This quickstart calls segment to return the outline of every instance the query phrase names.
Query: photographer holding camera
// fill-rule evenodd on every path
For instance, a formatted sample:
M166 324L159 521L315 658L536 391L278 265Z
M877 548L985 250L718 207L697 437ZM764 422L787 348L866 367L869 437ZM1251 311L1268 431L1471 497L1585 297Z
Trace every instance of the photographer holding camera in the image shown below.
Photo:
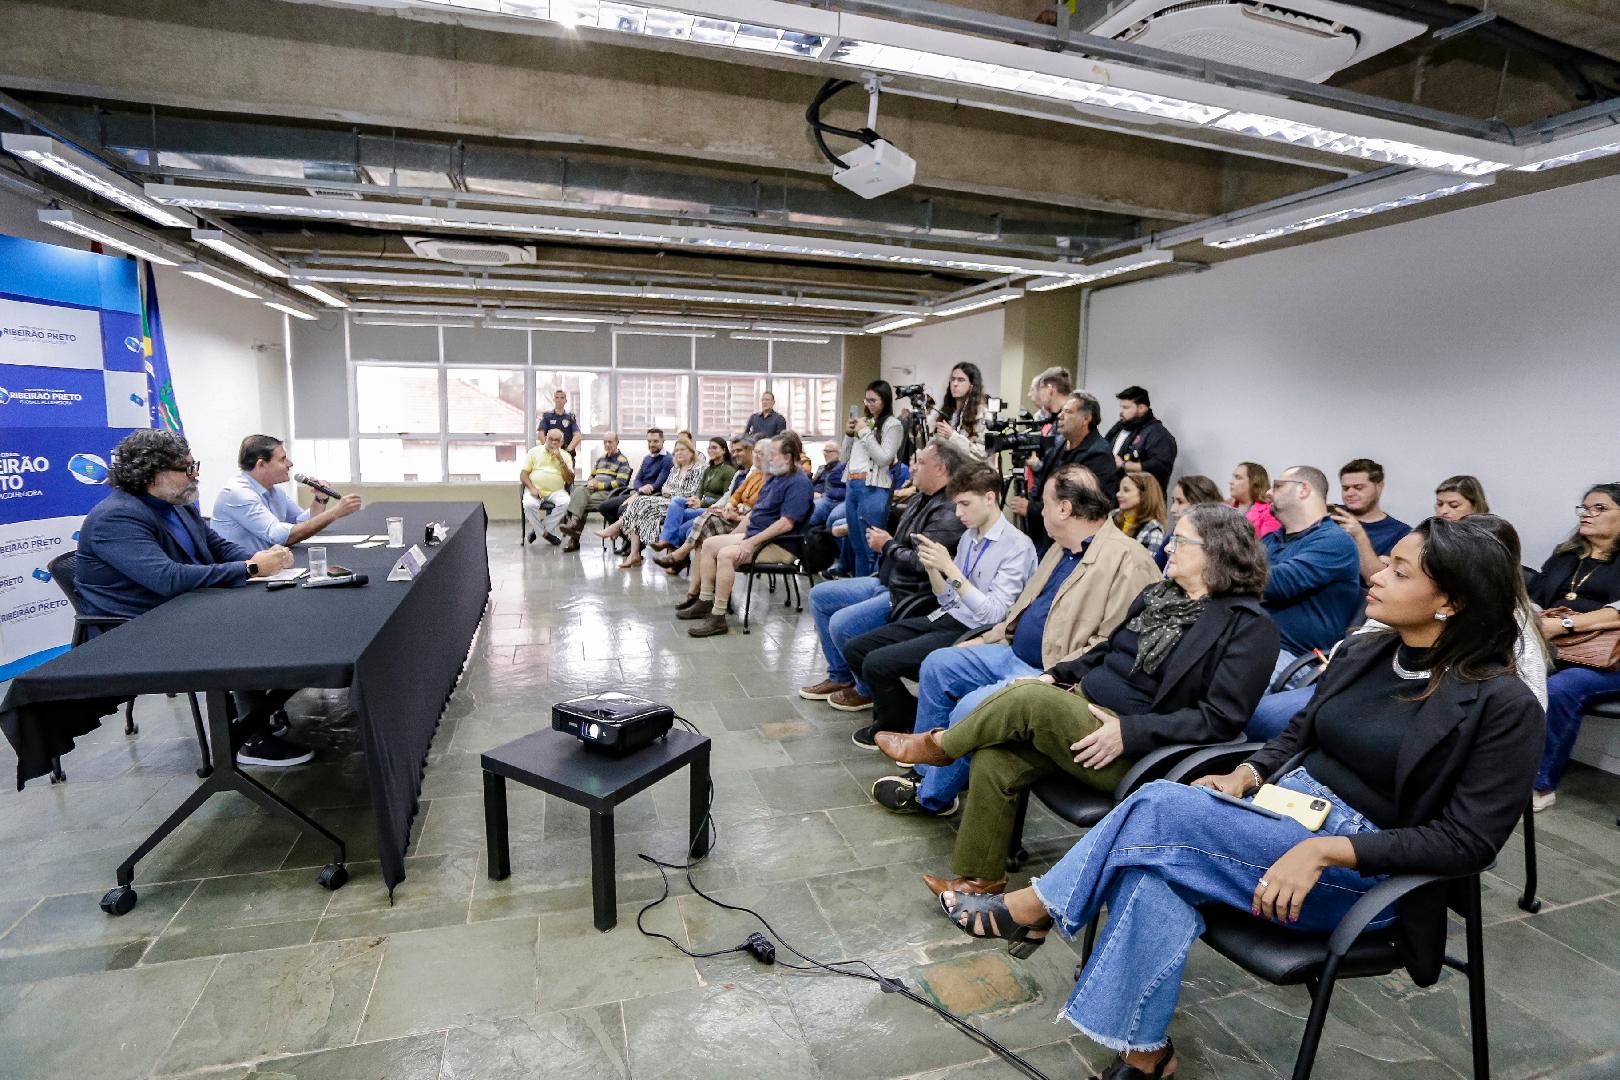
M846 485L845 506L856 578L873 573L873 551L862 541L869 528L886 529L892 493L890 468L899 453L904 434L902 423L894 416L893 389L885 380L876 380L869 384L864 396L864 414L852 415L846 425L842 454L847 463L844 477Z
M1070 394L1059 413L1057 427L1060 439L1044 453L1030 496L1011 496L1007 501L1008 508L1023 518L1025 530L1042 554L1051 545L1042 522L1041 496L1048 478L1067 465L1083 465L1095 475L1098 486L1111 503L1117 496L1119 470L1110 446L1096 431L1101 406L1094 397L1082 391Z
M982 374L976 364L965 362L951 368L946 396L934 413L930 434L933 439L946 441L978 461L986 458L984 417L986 398Z

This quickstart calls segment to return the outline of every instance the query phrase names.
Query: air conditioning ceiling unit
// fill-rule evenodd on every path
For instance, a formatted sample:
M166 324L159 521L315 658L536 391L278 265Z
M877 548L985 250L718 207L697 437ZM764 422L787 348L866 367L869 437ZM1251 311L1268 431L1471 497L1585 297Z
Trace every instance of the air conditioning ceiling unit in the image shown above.
M1242 0L1112 0L1104 17L1086 30L1090 34L1273 74L1315 82L1420 35L1428 29L1425 24L1389 16L1333 0L1280 0L1276 3Z
M537 263L537 251L534 246L414 237L405 237L406 241L413 253L420 257L465 266L498 267Z

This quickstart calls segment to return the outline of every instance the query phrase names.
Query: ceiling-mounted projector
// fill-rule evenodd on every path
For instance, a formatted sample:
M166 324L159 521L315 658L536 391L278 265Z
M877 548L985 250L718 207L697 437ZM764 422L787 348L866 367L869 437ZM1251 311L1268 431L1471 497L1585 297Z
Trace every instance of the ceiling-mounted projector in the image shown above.
M858 130L840 128L826 123L820 117L821 108L829 99L842 90L857 85L853 81L830 79L824 84L806 111L813 138L824 157L834 166L833 178L836 183L863 198L871 199L910 185L916 174L916 161L874 130L877 117L880 79L869 74L866 85L869 96L868 126ZM860 145L841 156L833 152L825 140L828 134L856 140Z
M863 144L841 156L846 167L834 166L833 180L863 198L870 199L910 185L915 179L916 161L887 140L878 139L873 143Z

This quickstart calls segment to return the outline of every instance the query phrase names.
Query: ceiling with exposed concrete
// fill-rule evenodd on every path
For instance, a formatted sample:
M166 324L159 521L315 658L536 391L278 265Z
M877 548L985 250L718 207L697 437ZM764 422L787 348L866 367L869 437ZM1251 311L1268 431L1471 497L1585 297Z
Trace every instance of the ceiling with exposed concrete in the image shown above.
M1487 8L1432 0L1299 0L1220 14L1366 45L1360 18L1386 18L1407 36L1312 83L1154 47L1166 38L1086 34L1129 0L1079 0L1072 14L1029 0L981 0L959 8L918 0L841 0L813 7L767 0L704 0L661 8L585 0L40 0L0 0L0 131L49 137L114 168L120 184L196 220L163 228L24 156L0 155L0 183L144 237L294 308L337 302L425 314L610 312L855 330L1007 299L1024 289L1100 287L1606 175L1618 168L1620 108L1620 4L1574 0L1493 0ZM866 78L882 77L875 131L916 160L915 182L870 201L834 184L805 112L829 78L853 81L820 111L824 123L852 131L868 125ZM267 255L273 274L196 244L192 224ZM455 240L459 264L411 241ZM828 135L834 154L858 143Z

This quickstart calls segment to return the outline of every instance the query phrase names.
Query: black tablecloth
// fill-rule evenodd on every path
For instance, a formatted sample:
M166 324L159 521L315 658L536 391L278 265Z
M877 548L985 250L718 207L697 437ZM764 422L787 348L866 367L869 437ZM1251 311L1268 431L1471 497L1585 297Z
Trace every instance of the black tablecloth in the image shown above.
M404 517L406 541L420 543L426 522L445 521L452 534L442 546L424 549L429 560L413 582L387 582L386 575L403 551L326 544L328 561L371 577L364 588L267 590L260 584L187 593L14 679L0 709L0 727L18 755L18 786L50 771L50 759L72 750L75 738L93 729L123 700L138 694L218 690L262 690L348 687L358 717L376 815L383 874L390 889L403 878L403 853L417 801L427 750L486 607L490 585L486 543L487 517L480 503L378 503L336 523L334 534L384 533L386 516ZM315 538L295 549L298 565L304 565Z

